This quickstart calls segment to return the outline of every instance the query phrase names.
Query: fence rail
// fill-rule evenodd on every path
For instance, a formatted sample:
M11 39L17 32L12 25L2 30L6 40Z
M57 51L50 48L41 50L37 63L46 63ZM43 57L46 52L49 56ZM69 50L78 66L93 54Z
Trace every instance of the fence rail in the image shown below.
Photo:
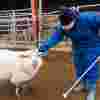
M31 46L32 40L32 11L30 7L29 9L13 10L4 10L0 11L0 38L2 40L1 38L6 37L6 41L7 39L11 42L7 42L7 43L18 44L18 45L24 43L25 46L25 43L28 44L26 43L27 41L29 46L29 41ZM41 27L40 32L40 34L41 32L40 37L43 39L47 38L49 33L53 32L54 31L56 26L58 22L58 16L60 12L60 10L56 10L58 11L49 12L45 14L46 13L41 13L40 16L41 14L40 18L41 16L40 22L41 22L39 27ZM86 10L96 10L96 7L99 6L100 6L100 4L95 4L97 5L88 5L80 6L80 9L81 11ZM23 40L24 42L22 42ZM7 35L4 35L5 34Z

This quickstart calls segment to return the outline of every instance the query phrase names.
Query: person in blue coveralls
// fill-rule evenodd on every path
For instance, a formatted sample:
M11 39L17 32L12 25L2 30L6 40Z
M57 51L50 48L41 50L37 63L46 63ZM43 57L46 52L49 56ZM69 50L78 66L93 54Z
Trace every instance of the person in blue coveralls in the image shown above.
M100 57L100 35L99 31L100 27L100 14L97 14L97 11L91 11L79 12L78 7L67 8L67 7L63 10L62 14L59 15L59 18L60 24L57 25L56 31L51 34L51 36L46 40L48 41L40 45L39 50L39 52L43 52L40 54L44 54L44 56L46 56L48 52L49 48L53 47L59 43L60 42L64 40L64 37L68 37L72 40L72 44L73 60L75 65L76 71L76 79L78 79L90 65L99 55ZM80 84L80 88L84 88L83 87L88 90L88 96L87 94L86 100L95 100L96 98L96 82L99 78L98 62L85 76L81 81Z

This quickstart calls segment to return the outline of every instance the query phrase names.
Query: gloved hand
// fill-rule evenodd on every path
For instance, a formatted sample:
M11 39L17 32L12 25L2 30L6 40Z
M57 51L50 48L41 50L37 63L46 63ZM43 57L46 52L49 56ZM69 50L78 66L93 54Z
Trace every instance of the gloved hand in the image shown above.
M35 49L33 55L35 56L44 57L48 55L48 51L45 51L39 48L40 49Z
M39 51L38 55L39 53L39 56L44 57L48 56L48 51L42 52L43 51Z
M42 40L41 42L40 40L38 51L37 49L39 56L44 57L46 57L48 55L48 51L47 48L48 50L48 45L46 40Z

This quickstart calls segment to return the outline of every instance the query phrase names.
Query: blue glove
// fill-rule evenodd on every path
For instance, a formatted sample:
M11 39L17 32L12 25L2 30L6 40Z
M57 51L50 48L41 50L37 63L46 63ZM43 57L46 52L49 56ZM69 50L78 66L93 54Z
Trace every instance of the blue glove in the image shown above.
M42 57L48 56L48 51L43 52L39 51L38 55Z
M43 40L45 41L41 41L39 45L38 54L43 57L48 55L48 46L47 41Z
M37 48L38 49L35 49L33 54L31 55L36 56L44 57L48 55L48 51L44 51Z

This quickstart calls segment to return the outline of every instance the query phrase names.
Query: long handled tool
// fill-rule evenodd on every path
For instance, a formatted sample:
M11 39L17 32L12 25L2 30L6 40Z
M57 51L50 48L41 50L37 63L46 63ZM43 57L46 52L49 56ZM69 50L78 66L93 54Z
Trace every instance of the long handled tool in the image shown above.
M76 80L70 89L69 89L64 93L63 94L64 99L65 98L69 97L68 96L76 86L78 83L79 85L79 83L84 76L91 70L98 61L99 59L100 61L100 57L97 57L95 61L93 62L92 63L88 68L89 69L85 69L87 70L77 79L79 80Z

